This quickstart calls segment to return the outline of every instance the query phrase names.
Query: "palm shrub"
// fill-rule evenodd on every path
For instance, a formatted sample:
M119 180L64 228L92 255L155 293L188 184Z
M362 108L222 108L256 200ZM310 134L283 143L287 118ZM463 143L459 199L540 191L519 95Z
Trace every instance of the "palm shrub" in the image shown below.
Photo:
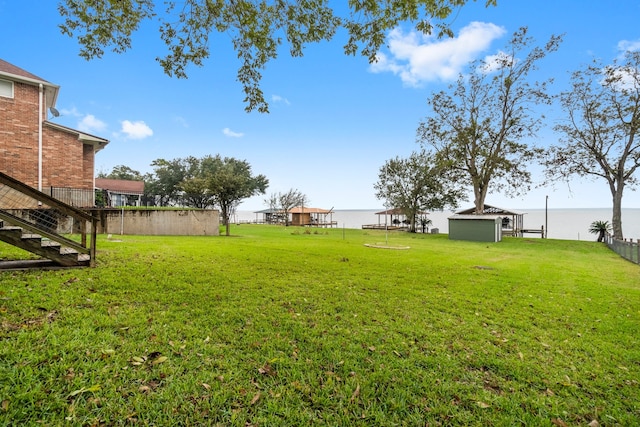
M604 240L605 234L611 232L611 226L608 221L597 220L591 223L589 230L590 233L598 235L597 242L601 242Z

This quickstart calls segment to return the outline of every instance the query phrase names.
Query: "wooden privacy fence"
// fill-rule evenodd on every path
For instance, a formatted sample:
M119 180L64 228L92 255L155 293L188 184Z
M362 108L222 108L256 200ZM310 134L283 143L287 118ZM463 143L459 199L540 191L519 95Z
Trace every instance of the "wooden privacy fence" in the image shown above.
M636 264L640 264L640 239L636 239L634 242L633 239L626 239L622 240L614 239L611 234L607 233L605 236L605 241L608 247L622 257Z

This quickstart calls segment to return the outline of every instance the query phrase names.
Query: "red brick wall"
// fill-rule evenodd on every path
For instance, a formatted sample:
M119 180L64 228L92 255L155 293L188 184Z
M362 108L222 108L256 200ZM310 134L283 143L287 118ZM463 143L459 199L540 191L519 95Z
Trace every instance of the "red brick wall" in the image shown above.
M0 171L5 173L37 189L38 168L38 88L30 85L14 83L14 99L0 97Z
M0 171L33 187L38 188L38 124L39 90L37 86L29 85L15 82L14 87L14 99L0 97ZM43 190L50 186L89 189L93 189L93 173L94 153L92 145L86 145L79 141L76 135L48 127L44 124L43 129L43 171ZM42 115L46 118L46 109Z

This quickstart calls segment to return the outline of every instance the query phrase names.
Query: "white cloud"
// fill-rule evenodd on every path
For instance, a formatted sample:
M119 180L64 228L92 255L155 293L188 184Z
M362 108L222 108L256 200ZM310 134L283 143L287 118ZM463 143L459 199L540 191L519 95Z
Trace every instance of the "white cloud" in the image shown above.
M604 78L599 82L602 84L607 84L615 90L618 91L632 90L634 92L640 85L640 74L636 68L623 66L619 67L612 67L608 66L603 69Z
M488 74L501 69L512 64L518 62L512 56L500 50L497 54L493 55L489 55L485 57L480 67L479 66L479 71Z
M494 40L505 34L505 29L494 24L479 22L473 22L461 29L456 38L442 39L437 39L433 36L427 36L413 31L407 34L403 33L401 29L394 29L389 35L389 55L380 52L377 56L378 62L371 65L370 69L373 73L389 71L399 76L405 84L412 86L420 86L423 82L436 81L449 81L454 80L468 63L476 58L479 53L487 49Z
M98 119L92 114L87 114L79 121L77 126L79 130L86 132L98 132L103 131L107 128L106 123Z
M184 117L180 116L175 116L173 119L174 121L180 125L185 128L189 128L190 127L188 122Z
M235 132L228 128L224 128L222 131L224 135L225 135L228 137L239 138L244 136L244 133L241 133Z
M143 139L149 137L153 135L153 131L144 121L140 121L132 122L128 120L125 120L121 122L122 127L121 132L125 134L127 138L132 139Z
M63 116L82 117L82 114L78 111L76 107L72 107L71 109L62 109L60 110L60 114Z
M622 51L623 52L640 50L640 40L632 41L627 40L623 40L619 42L618 43L618 50Z
M281 102L287 105L290 105L290 101L289 100L278 95L272 95L271 99L274 103L277 102Z

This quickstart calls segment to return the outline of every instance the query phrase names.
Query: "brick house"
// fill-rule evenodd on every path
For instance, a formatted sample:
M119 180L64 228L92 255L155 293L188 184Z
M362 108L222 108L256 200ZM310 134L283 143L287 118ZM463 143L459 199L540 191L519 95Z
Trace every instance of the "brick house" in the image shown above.
M48 114L57 115L55 105L60 87L5 61L0 58L0 171L32 187L52 195L52 189L74 190L74 194L84 193L82 202L71 203L77 206L93 206L94 174L95 154L108 144L109 140L48 121Z

